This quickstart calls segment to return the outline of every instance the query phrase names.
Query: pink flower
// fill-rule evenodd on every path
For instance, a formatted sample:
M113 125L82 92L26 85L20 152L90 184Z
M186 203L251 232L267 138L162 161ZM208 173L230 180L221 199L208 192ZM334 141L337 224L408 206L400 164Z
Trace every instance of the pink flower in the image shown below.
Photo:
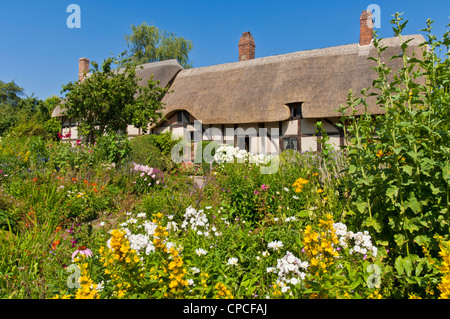
M259 193L256 189L254 192L254 195L258 195Z
M87 257L92 257L93 255L92 251L85 246L81 246L71 255L72 259L74 259L77 254L80 253L81 255L85 255Z
M81 144L81 140L79 139L77 139L76 144L79 145Z
M268 190L269 188L269 186L264 184L262 186L261 184L261 189L264 190Z

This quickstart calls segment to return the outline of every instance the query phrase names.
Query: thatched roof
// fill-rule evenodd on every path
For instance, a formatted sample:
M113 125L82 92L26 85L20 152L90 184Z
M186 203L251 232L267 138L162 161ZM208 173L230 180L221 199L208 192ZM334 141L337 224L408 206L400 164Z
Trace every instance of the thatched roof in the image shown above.
M136 72L136 76L142 79L137 83L140 85L146 85L152 74L153 74L153 80L156 81L156 80L160 81L158 86L163 87L169 85L179 71L183 69L175 59L170 60L162 61L143 64L137 67ZM52 113L52 117L59 117L64 116L64 106L65 100L63 100L60 105L55 108ZM86 76L89 77L90 73Z
M166 104L163 114L167 117L177 110L186 110L204 124L231 124L280 121L288 119L290 115L287 103L303 102L302 113L304 118L336 117L340 114L334 111L341 104L345 104L350 88L357 94L362 88L370 87L377 74L369 68L375 66L375 62L367 58L377 55L374 45L360 46L356 44L339 46L298 52L212 66L183 70L179 72L170 89L175 91L166 95L162 101ZM400 52L400 42L398 38L381 39L381 44L389 47L383 55L387 64L395 69L401 67L401 58L388 62L388 58ZM409 44L411 50L419 51L418 45L425 41L422 35L402 36L402 41L414 38ZM376 106L373 99L368 111L381 114L384 110Z

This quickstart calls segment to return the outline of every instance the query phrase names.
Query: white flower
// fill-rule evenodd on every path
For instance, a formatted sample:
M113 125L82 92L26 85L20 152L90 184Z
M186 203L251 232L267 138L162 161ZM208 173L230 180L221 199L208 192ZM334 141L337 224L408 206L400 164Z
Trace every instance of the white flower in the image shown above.
M157 224L149 221L145 221L147 222L144 222L144 226L146 233L150 236L152 236L155 232L155 231L158 226Z
M266 269L267 273L271 273L276 271L276 268L274 267L267 267Z
M287 192L291 191L288 189L289 188L284 187L284 190Z
M194 286L194 280L192 279L188 279L187 282L189 286Z
M238 261L238 259L234 257L230 257L227 262L227 265L231 265L236 266Z
M177 222L168 222L166 226L166 230L169 231L175 231L175 233L178 229L178 227L176 223Z
M283 243L280 241L275 241L268 243L268 248L277 251L282 247L283 247Z
M147 247L149 242L149 238L147 235L139 234L129 234L131 235L127 236L130 243L130 248L134 250L138 253L140 252L140 250Z
M153 252L155 252L155 249L154 245L150 242L149 242L146 248L146 252L145 250L146 255L148 255Z
M205 255L207 254L207 251L201 248L197 248L196 250L195 248L195 251L198 256Z
M290 283L293 285L297 285L299 282L300 281L296 278L294 277L290 279Z
M200 269L196 267L192 267L191 270L193 273L194 274L201 272L200 271Z

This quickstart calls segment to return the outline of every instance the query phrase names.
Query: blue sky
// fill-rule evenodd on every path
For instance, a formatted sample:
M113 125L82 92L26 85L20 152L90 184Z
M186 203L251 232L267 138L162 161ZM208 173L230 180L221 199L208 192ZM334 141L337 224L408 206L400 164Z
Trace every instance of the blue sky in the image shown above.
M389 22L395 12L404 12L404 16L409 22L403 34L415 34L425 27L427 17L435 20L434 34L441 36L450 22L450 0L368 1L288 1L242 0L210 1L102 0L0 0L0 80L5 82L14 81L25 90L26 95L33 94L42 99L52 95L61 96L61 86L78 78L78 58L83 57L99 62L112 55L118 55L127 48L123 36L130 32L130 25L146 22L191 40L194 45L190 58L195 68L238 61L238 41L243 32L250 31L254 37L256 45L256 57L260 57L346 44L357 43L359 39L359 15L370 4L378 4L381 14L381 27L377 29L381 37L391 37L393 32ZM81 9L81 28L67 28L66 21L71 13L65 12L70 4L77 4Z

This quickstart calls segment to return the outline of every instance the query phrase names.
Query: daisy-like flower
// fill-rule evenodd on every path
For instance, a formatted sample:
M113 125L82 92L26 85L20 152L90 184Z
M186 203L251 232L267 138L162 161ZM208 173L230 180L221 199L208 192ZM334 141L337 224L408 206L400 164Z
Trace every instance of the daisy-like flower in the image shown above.
M238 261L238 259L234 257L230 257L227 262L227 265L231 265L236 266Z
M207 251L201 248L197 248L196 250L195 248L195 251L198 256L205 255L207 254Z
M93 255L92 251L88 248L85 246L81 246L71 255L72 259L74 259L78 253L87 257L92 257Z
M268 243L268 248L277 251L281 248L283 247L283 243L280 241L275 241Z

